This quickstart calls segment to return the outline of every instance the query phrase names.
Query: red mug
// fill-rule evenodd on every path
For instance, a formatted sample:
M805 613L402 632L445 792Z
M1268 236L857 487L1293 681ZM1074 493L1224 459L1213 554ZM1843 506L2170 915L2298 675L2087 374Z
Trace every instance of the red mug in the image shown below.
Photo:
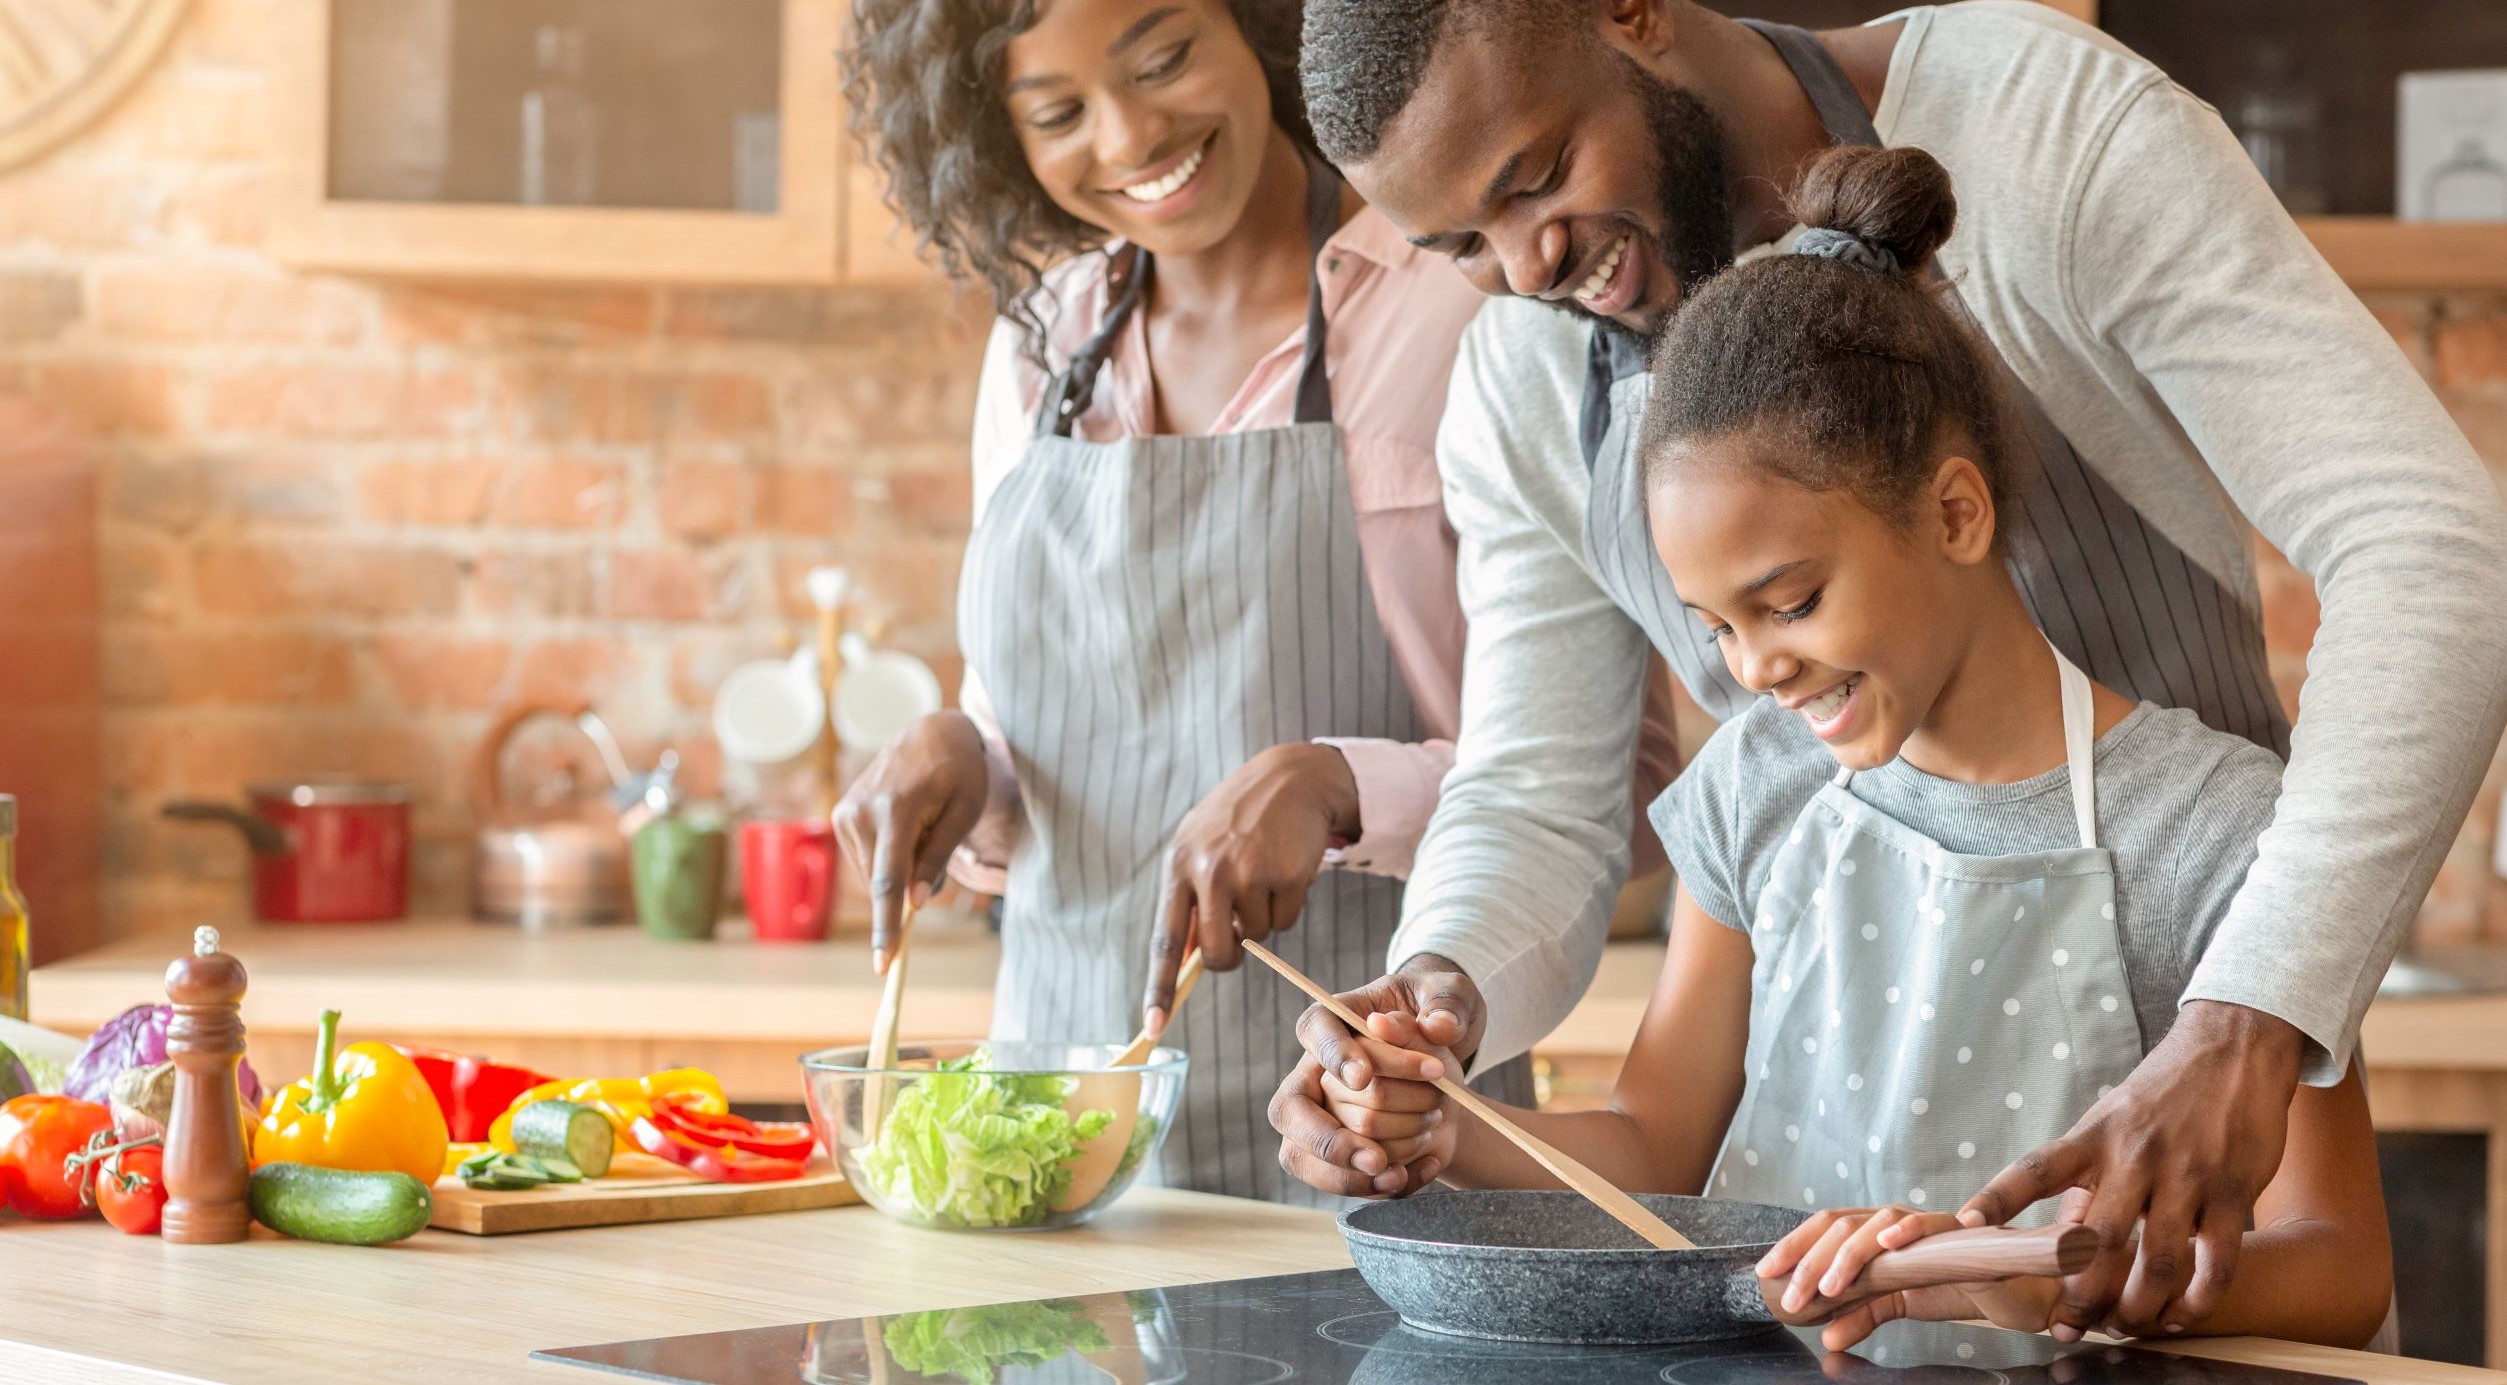
M823 820L747 821L740 828L740 855L744 897L756 940L772 942L823 940L828 936L838 861L836 839L831 825Z

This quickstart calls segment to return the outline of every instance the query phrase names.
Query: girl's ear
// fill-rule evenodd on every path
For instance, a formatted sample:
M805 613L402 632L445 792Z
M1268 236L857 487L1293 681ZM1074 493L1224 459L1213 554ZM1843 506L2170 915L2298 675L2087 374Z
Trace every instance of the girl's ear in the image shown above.
M1997 521L1991 489L1977 464L1964 456L1952 455L1940 463L1928 493L1928 501L1934 511L1943 555L1956 563L1973 566L1993 558Z

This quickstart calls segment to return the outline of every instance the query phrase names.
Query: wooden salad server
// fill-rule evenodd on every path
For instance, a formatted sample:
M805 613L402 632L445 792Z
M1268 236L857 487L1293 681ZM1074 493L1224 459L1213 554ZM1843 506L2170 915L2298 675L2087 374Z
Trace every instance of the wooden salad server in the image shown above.
M1514 1123L1462 1083L1449 1076L1436 1079L1433 1085L1497 1132L1507 1137L1570 1189L1582 1195L1658 1250L1693 1250L1695 1244L1628 1195L1579 1162ZM1246 940L1242 946L1362 1036L1370 1033L1364 1020L1317 983L1259 943Z

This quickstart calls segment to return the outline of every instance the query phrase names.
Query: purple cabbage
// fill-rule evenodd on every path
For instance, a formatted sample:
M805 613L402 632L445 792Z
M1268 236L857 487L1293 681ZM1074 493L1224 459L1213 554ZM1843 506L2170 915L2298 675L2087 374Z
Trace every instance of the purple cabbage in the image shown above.
M141 1004L128 1009L107 1022L91 1035L75 1060L63 1089L66 1096L102 1104L108 1101L112 1081L126 1069L150 1067L168 1060L167 1035L172 1017L172 1006L164 1004ZM238 1082L243 1102L257 1107L262 1095L261 1084L248 1061L239 1061Z

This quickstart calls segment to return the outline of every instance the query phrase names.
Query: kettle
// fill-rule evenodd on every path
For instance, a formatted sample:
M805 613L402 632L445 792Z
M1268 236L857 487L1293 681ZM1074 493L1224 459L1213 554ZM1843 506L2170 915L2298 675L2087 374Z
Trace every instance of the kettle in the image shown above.
M473 913L482 920L536 929L615 924L630 918L632 902L627 843L633 830L650 811L643 802L651 777L632 774L607 726L582 702L530 702L506 709L483 740L471 773L471 798L479 824L473 875ZM515 804L505 782L502 765L505 749L525 726L545 717L571 722L592 742L611 781L605 797L571 799L536 810Z

